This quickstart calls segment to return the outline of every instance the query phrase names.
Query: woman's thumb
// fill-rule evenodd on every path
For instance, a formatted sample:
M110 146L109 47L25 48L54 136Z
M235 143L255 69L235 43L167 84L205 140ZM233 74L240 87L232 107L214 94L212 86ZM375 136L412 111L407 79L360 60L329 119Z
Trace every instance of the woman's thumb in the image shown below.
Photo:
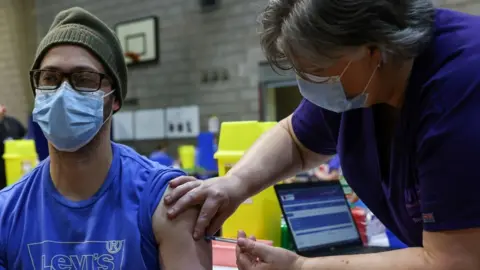
M250 239L244 238L238 238L237 243L240 248L242 252L247 253L255 257L257 257L262 261L266 261L267 257L271 254L272 250L271 250L273 247L254 241Z

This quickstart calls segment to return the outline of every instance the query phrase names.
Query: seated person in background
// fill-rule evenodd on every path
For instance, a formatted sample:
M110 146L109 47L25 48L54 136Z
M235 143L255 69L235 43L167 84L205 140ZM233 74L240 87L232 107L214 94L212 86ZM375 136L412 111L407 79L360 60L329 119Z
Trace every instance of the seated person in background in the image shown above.
M167 217L161 198L169 192L168 181L183 174L183 172L160 165L143 157L128 147L110 142L111 115L120 109L127 92L127 71L121 47L113 31L97 18L79 7L59 12L49 31L39 45L31 74L31 81L35 95L34 120L39 124L49 143L50 157L17 183L0 191L0 269L160 269L211 269L211 245L205 241L194 241L191 233L199 212L195 209L191 209L178 219L170 221Z
M156 150L152 152L149 158L151 159L151 160L168 167L173 166L174 162L174 159L173 159L168 155L167 150L167 146L163 144L159 144L156 149Z
M0 123L1 139L5 140L6 139L20 139L24 138L26 134L26 130L24 126L19 120L14 117L8 115L6 107L4 105L0 105Z
M330 159L328 163L324 164L323 164L316 169L315 169L314 173L317 178L322 181L336 181L340 180L340 161L338 155L336 155Z
M0 105L0 158L3 157L4 151L5 151L3 142L8 139L21 139L25 136L26 132L25 128L20 121L13 117L7 115L7 110L4 105ZM0 163L0 189L6 187L6 178L5 165L2 160Z

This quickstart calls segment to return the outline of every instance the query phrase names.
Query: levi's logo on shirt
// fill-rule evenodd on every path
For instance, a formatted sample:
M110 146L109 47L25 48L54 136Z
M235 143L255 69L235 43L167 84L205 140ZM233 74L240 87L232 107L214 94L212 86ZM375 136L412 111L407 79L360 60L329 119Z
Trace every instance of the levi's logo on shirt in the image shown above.
M46 241L28 244L28 249L33 268L38 270L43 269L53 270L58 269L87 270L105 269L104 270L122 269L124 258L125 240L115 240L113 241L96 241L74 242Z

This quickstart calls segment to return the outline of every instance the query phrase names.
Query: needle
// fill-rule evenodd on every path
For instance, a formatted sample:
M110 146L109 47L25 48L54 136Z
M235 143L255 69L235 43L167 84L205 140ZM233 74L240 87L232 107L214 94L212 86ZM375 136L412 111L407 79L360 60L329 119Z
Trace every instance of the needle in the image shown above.
M205 240L209 241L213 240L223 242L237 244L237 240L235 239L227 238L212 236L205 236Z

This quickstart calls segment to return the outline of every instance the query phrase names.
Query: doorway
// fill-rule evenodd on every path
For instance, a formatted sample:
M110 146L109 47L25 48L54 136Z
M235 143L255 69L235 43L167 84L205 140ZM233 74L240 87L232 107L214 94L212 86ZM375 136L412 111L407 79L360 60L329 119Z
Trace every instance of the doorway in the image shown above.
M266 103L265 118L266 121L279 121L292 114L297 107L300 103L302 99L301 95L296 84L292 85L286 85L274 87L270 87L265 90L267 90L265 102Z

